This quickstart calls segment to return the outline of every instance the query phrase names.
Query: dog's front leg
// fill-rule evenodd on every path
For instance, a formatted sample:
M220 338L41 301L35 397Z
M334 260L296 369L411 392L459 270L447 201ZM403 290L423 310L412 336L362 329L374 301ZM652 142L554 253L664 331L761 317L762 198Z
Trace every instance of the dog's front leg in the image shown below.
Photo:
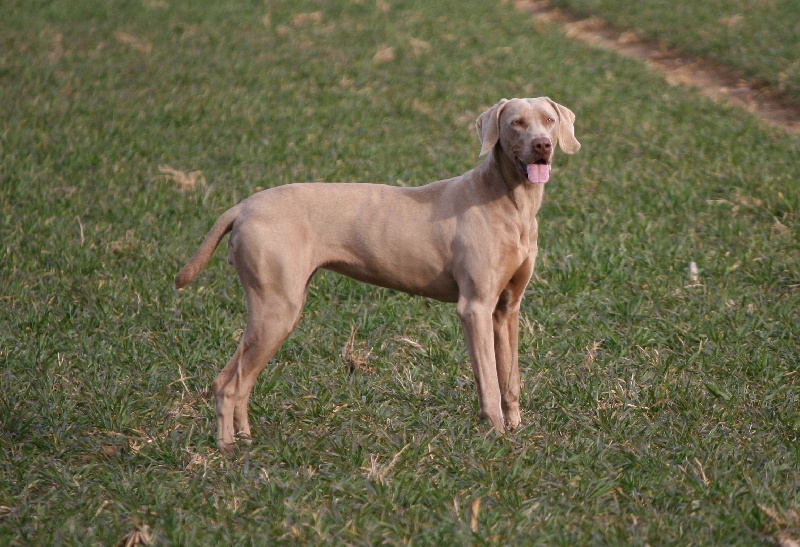
M501 406L506 426L511 430L517 429L521 421L519 405L520 391L520 380L518 352L519 324L519 306L511 308L501 302L493 315L493 321L496 367L501 400Z
M492 317L493 321L494 345L497 375L501 399L501 404L506 426L512 430L516 429L521 421L519 402L521 387L519 365L519 318L521 301L526 287L533 270L533 258L524 262L511 279L506 288L501 294Z
M468 348L479 400L480 416L488 421L495 429L498 434L502 434L504 430L503 414L501 408L501 398L496 367L492 315L494 306L482 302L461 298L458 303L457 311L462 323Z

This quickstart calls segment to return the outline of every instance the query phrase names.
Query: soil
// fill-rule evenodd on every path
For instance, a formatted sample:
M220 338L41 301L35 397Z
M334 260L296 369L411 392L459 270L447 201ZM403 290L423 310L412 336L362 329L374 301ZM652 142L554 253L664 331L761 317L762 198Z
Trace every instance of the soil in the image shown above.
M642 37L633 32L620 30L598 18L580 18L540 0L514 0L515 7L532 15L535 20L558 25L566 36L600 48L613 51L623 56L640 60L653 69L663 74L665 81L670 85L690 86L696 88L700 94L716 101L723 101L752 113L767 124L781 128L791 133L800 135L800 104L782 95L768 86L748 79L729 68L704 59L688 57L673 49L667 48L657 42Z

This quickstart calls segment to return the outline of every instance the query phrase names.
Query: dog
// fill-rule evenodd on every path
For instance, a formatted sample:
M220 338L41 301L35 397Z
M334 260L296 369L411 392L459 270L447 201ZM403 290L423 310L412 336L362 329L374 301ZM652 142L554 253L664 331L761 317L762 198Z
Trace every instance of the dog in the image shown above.
M245 294L248 323L235 353L213 382L217 421L217 442L223 452L235 452L237 435L249 437L248 401L257 377L298 324L311 278L318 269L327 269L366 283L454 303L463 327L476 384L480 414L499 435L520 426L518 344L520 302L537 258L538 223L536 218L550 174L556 145L569 155L581 148L574 134L574 112L546 97L502 100L481 114L476 122L482 155L488 155L481 165L459 176L417 187L351 183L294 183L258 192L221 214L197 252L175 278L176 289L183 289L207 265L222 238L230 231L228 260L235 268Z

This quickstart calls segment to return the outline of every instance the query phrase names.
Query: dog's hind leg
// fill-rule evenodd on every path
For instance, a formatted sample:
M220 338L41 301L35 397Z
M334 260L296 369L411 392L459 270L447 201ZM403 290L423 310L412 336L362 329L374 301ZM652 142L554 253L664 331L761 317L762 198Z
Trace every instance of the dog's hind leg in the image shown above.
M226 452L233 452L235 448L235 435L250 436L250 430L247 407L250 395L257 377L298 323L304 302L305 291L285 292L272 288L245 286L245 290L248 312L247 326L235 354L214 381L212 388L215 399L218 431L217 436L220 449Z

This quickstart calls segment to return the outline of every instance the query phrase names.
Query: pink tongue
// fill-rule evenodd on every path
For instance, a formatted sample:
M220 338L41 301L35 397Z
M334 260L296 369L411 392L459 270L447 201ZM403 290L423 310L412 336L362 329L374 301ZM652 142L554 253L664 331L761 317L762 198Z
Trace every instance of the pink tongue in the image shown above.
M543 164L529 164L527 167L527 172L528 180L532 183L544 183L548 182L550 175L550 166Z

